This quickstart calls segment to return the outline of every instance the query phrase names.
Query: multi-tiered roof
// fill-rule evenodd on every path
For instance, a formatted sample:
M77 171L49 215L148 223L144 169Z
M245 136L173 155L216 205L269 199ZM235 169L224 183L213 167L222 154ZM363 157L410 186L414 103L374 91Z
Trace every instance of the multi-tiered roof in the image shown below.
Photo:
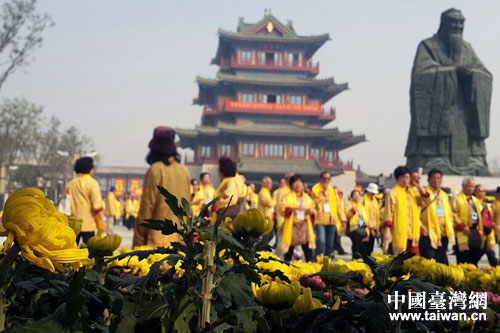
M365 136L340 131L336 128L321 128L335 119L336 115L334 108L324 109L323 104L341 92L348 89L347 83L336 83L333 78L317 79L319 64L312 62L312 56L330 38L328 34L312 36L301 36L296 33L290 20L284 25L271 14L266 14L263 19L254 24L246 23L240 18L236 32L218 29L219 45L212 63L220 67L215 79L196 77L200 92L193 102L203 106L202 125L189 130L177 129L181 146L195 150L194 164L215 163L220 156L227 155L239 160L239 169L250 174L273 174L278 168L262 169L277 164L276 159L287 160L287 170L316 175L323 169L338 171L352 168L352 163L343 164L338 157L339 151L365 141Z

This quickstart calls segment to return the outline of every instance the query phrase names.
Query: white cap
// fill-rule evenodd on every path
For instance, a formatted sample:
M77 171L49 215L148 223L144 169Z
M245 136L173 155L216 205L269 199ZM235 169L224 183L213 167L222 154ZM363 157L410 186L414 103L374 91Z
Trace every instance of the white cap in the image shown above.
M369 183L365 190L368 192L375 194L378 194L379 193L378 189L378 185L374 183Z

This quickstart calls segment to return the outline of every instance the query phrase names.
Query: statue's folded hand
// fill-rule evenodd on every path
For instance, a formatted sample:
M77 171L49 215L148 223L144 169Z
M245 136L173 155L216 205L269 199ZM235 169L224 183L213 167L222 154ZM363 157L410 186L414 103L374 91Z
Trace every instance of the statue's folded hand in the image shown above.
M457 68L457 72L460 76L467 77L471 76L472 72L472 69L470 67L466 66L458 66Z

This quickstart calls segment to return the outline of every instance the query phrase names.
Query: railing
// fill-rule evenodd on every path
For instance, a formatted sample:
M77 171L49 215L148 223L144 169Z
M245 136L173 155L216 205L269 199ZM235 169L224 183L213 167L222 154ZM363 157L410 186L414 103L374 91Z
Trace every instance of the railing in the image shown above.
M215 109L208 105L206 103L203 107L203 114L206 115L211 115L220 114L221 112L219 110Z
M322 109L323 112L321 116L320 117L321 119L334 120L336 119L336 108L331 107L328 109Z
M300 66L298 61L294 61L290 63L287 59L284 59L281 65L279 65L279 61L275 61L274 59L256 59L254 64L251 60L246 61L240 60L234 54L230 59L221 58L220 65L220 69L225 70L233 68L265 69L283 70L296 71L309 71L310 73L315 75L319 73L319 63L314 64L311 60L303 62L302 66Z

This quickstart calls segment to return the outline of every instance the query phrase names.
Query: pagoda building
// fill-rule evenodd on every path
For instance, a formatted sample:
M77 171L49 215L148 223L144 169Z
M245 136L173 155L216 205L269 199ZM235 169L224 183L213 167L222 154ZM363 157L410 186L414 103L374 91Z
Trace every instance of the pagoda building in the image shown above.
M329 170L334 176L353 169L352 162L343 163L338 156L340 151L365 141L364 135L353 135L351 131L342 132L336 128L323 128L326 124L335 120L336 114L333 108L324 109L323 105L338 94L348 89L347 83L336 83L333 78L317 79L319 64L313 62L312 57L319 48L330 39L329 34L310 36L301 36L296 33L290 20L284 25L268 12L258 23L246 23L240 18L236 32L218 29L219 45L211 63L220 67L215 79L196 77L200 95L193 102L203 107L201 125L191 129L177 129L181 147L194 150L194 159L185 163L205 171L217 166L218 158L228 156L238 162L238 169L250 181L260 182L263 176L267 175L278 181L287 171L301 174L306 182L316 181L321 170Z

